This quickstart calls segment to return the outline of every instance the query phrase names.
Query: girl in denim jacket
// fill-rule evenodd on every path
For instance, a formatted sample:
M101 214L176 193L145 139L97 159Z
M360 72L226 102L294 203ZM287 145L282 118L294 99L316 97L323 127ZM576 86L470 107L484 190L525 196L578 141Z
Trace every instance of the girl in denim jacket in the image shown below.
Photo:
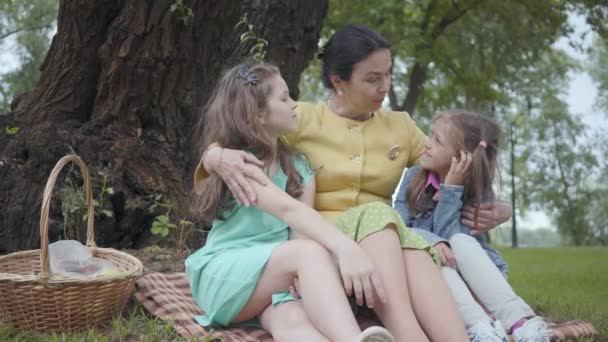
M464 204L473 204L477 209L483 200L493 199L492 185L497 168L497 159L500 131L499 125L479 114L456 110L439 112L433 120L431 136L425 147L425 151L419 166L407 169L395 202L395 207L402 217L407 226L414 228L440 253L443 265L442 273L457 303L471 341L508 341L504 325L513 335L516 342L549 341L551 337L546 325L520 297L516 295L506 280L507 266L501 256L487 244L482 235L472 236L471 228L461 223L461 210ZM479 210L476 209L474 223L477 227ZM492 318L484 311L483 304L497 320ZM473 293L477 296L479 303L475 300Z

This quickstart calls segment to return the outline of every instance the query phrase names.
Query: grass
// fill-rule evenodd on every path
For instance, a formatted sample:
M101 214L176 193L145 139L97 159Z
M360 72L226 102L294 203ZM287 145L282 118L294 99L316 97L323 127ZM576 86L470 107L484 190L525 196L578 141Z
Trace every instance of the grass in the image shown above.
M500 249L510 267L510 282L517 293L539 313L558 320L583 319L593 323L601 336L596 341L608 341L608 248L594 247L580 248L570 247L555 248Z
M510 267L510 281L516 292L530 304L535 311L552 318L561 320L582 319L592 322L601 335L594 340L608 342L608 248L582 248L567 247L563 248L528 248L516 249L500 248ZM79 341L121 342L142 341L185 341L166 323L147 315L139 305L132 303L122 317L117 317L105 326L75 335L60 335L42 336L20 332L0 323L0 341L50 342Z
M0 324L0 341L39 342L78 342L82 341L93 342L133 342L137 341L162 342L184 341L169 324L160 320L147 315L142 307L138 305L134 305L130 310L126 310L125 314L121 317L116 317L106 325L98 328L93 328L78 334L68 335L63 334L43 335L33 334L20 332L4 324Z

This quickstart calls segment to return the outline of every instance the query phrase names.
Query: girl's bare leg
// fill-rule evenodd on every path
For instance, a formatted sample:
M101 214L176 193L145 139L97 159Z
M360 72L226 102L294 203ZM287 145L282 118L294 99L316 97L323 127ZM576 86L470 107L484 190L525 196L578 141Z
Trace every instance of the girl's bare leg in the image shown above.
M295 278L298 278L303 307L312 324L325 336L331 341L342 342L353 342L361 332L352 312L344 292L337 267L330 253L318 243L310 240L291 240L276 247L266 265L254 291L248 302L233 321L235 323L245 321L261 314L265 308L271 304L271 297L273 293L287 291Z
M281 304L275 307L271 305L263 312L260 318L263 328L269 332L273 337L274 341L279 342L309 342L313 341L324 342L330 342L313 324L308 317L301 302L294 301Z
M374 261L384 286L387 302L383 304L376 298L374 310L385 326L394 336L397 341L410 341L414 342L423 341L429 341L417 320L410 301L410 296L407 284L404 260L401 253L401 248L398 236L393 225L389 225L387 228L365 237L359 244Z
M432 341L468 341L463 322L459 315L456 304L447 285L441 275L438 268L433 262L428 252L422 250L402 249L402 259L405 265L406 276L411 302L418 321Z

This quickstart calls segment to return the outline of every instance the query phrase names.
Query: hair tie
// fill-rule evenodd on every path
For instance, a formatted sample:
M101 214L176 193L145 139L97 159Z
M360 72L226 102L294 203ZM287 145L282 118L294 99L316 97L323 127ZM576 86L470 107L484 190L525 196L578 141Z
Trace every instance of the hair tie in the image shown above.
M480 140L479 144L478 145L483 148L485 149L487 146L487 144L485 140Z

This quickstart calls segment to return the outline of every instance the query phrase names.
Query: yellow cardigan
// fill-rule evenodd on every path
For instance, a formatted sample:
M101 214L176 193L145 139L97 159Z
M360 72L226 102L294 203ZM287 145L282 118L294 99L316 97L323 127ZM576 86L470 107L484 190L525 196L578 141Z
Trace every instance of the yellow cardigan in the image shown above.
M298 131L282 138L293 151L302 153L307 157L316 173L316 185L315 208L325 217L333 221L339 214L352 207L375 201L380 201L390 205L392 196L405 168L417 164L422 154L427 137L416 125L407 112L375 112L373 117L364 122L355 121L340 116L330 111L325 103L316 104L303 102L298 102L297 108L298 118ZM207 176L200 162L195 174L195 184Z
M292 150L303 153L308 159L316 172L316 185L315 208L324 216L332 220L344 211L355 206L375 201L380 201L390 205L392 196L405 168L417 164L423 152L426 137L406 112L375 112L373 117L364 122L355 121L340 116L330 111L325 103L316 104L299 102L297 107L298 117L298 131L283 138Z

